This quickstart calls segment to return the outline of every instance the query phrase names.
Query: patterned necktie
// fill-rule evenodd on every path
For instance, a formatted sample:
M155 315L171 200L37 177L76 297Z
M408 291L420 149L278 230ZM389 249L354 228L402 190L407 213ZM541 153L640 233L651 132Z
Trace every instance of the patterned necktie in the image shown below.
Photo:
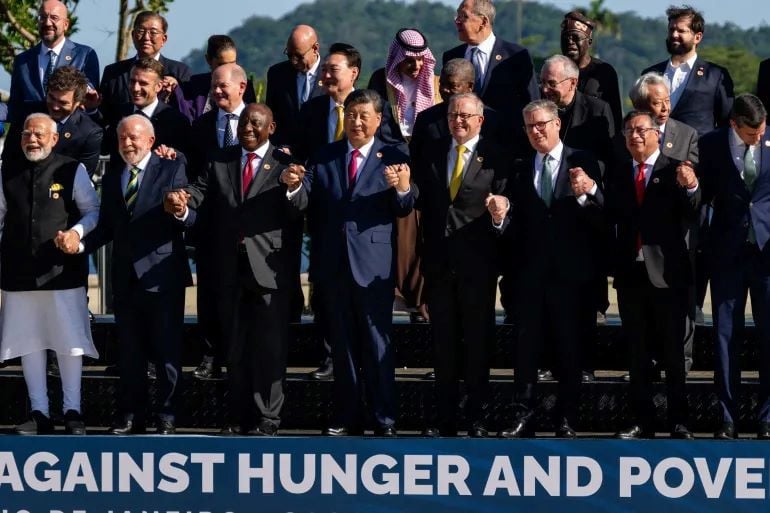
M337 115L337 119L335 131L334 136L334 141L338 141L341 140L344 133L343 123L344 113L344 107L339 105L338 104L335 108Z
M644 200L646 183L645 171L646 163L638 163L638 170L635 181L635 192L637 204L641 206ZM638 230L636 240L636 250L637 254L641 251L642 245L641 233Z
M553 168L553 158L548 154L546 154L543 159L540 181L540 192L541 198L548 208L552 203L553 190L552 174Z
M138 175L140 170L137 166L132 166L129 171L130 176L124 194L124 198L129 215L133 214L134 207L138 196L138 190L139 186Z
M43 86L43 90L47 92L48 82L55 68L56 59L57 55L52 49L47 52L49 59L47 66L44 73Z
M223 148L234 146L237 144L237 141L231 125L231 121L238 119L237 115L230 113L225 115L225 122L223 142Z
M744 156L744 180L749 191L753 194L755 182L757 177L757 170L756 163L752 155L751 150L749 145L746 145L746 148ZM747 236L747 240L752 244L756 243L756 234L753 225L753 218L749 225Z
M360 151L357 149L353 149L351 153L351 157L348 166L348 184L349 190L352 190L355 184L357 178L358 164L357 158L361 155Z
M256 153L247 153L247 161L243 169L242 176L242 197L245 198L248 191L250 185L253 180L254 174L254 162L257 157Z
M449 188L450 198L453 202L459 191L462 181L463 175L464 159L463 159L466 148L463 144L456 147L457 153L456 161L455 163L450 180Z
M481 63L480 57L481 51L477 46L471 50L471 61L473 65L475 73L474 90L475 94L480 94L482 88L483 82Z

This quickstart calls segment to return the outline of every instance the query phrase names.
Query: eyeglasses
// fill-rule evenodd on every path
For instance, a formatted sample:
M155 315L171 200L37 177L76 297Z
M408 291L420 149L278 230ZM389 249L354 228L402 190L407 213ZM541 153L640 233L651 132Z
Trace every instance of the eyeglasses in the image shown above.
M454 120L458 118L463 121L466 121L475 116L480 116L480 114L471 113L449 112L448 111L447 117L450 121Z
M289 53L288 48L284 48L283 53L287 56L290 61L298 61L303 60L308 53L315 48L316 44L317 43L313 43L305 52L297 52Z
M657 128L649 127L636 127L632 128L628 128L621 131L625 137L629 137L633 135L637 134L643 137L650 131L654 131L657 132L658 130Z
M46 22L44 21L49 20L54 24L59 22L59 21L63 19L63 18L57 15L46 14L40 13L42 14L38 14L37 19L40 22Z
M562 38L566 41L575 43L579 43L590 38L582 35L571 33L567 34L562 34Z
M136 37L140 39L144 38L145 36L149 34L151 39L154 39L164 34L164 32L160 30L154 29L146 29L140 28L138 29L134 29L133 32Z
M525 124L524 126L526 130L531 131L535 131L542 132L550 122L554 121L557 118L551 118L551 119L530 124Z
M566 81L571 79L573 77L568 77L559 81L552 80L546 81L539 81L539 85L542 87L544 86L550 89L554 89L560 84Z

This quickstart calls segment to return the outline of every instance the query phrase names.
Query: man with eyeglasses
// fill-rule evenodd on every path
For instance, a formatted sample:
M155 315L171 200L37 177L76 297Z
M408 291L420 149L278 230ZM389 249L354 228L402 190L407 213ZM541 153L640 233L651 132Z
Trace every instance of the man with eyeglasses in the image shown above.
M571 59L579 67L579 76L577 86L577 90L586 95L598 98L608 103L612 112L615 132L619 132L621 127L622 115L618 76L613 66L591 55L590 50L593 42L592 35L596 24L579 11L571 11L565 15L561 25L561 53Z
M512 130L516 140L514 151L526 145L526 139L522 129L521 109L530 101L539 97L537 83L531 58L527 49L519 45L498 38L493 31L496 10L492 0L463 0L459 6L454 20L459 40L464 43L443 53L442 64L454 58L463 58L470 61L475 67L475 82L474 91L486 105L498 111L508 130Z
M504 263L504 275L516 282L519 326L516 344L515 389L513 400L513 425L498 434L503 438L533 437L535 431L532 417L537 407L537 374L545 355L552 354L558 380L558 401L552 412L557 437L575 438L581 379L578 328L582 292L595 274L595 261L590 247L603 225L603 196L599 183L599 167L595 158L588 152L567 147L559 138L560 122L557 105L548 100L537 100L527 105L523 111L524 125L532 150L529 156L514 163L514 174L505 197L493 196L487 204L494 223L502 232L503 243L519 258Z
M464 381L468 396L465 408L466 427L470 437L484 437L488 435L486 408L489 398L489 358L494 338L495 313L494 308L498 271L497 239L489 226L491 220L485 203L489 194L502 195L505 189L512 161L508 153L480 134L484 120L484 105L475 94L468 92L452 96L448 101L447 117L450 134L449 138L427 141L419 153L414 155L412 166L420 194L416 207L422 214L421 268L425 279L424 292L430 317L435 359L434 364L436 378L435 393L437 417L429 420L423 435L431 437L458 435L457 406L460 401L459 382Z
M69 26L68 11L64 3L58 0L47 0L42 3L37 16L38 34L41 40L38 44L16 56L14 60L8 107L8 122L21 126L29 113L44 111L48 80L55 69L62 66L72 66L84 72L89 82L88 87L89 93L94 95L99 86L99 64L96 52L88 46L76 43L66 37Z
M291 147L296 145L301 132L299 118L301 108L310 99L324 94L320 80L322 76L321 69L320 44L315 29L307 24L294 27L287 41L284 51L286 60L273 65L267 70L267 86L265 96L265 102L273 112L276 125L275 133L270 137L274 145Z
M162 101L167 102L178 84L189 80L191 76L191 70L186 64L166 57L160 53L167 40L168 24L165 18L156 12L148 11L143 11L136 16L131 34L133 43L137 53L136 56L109 65L104 69L100 91L100 102L99 109L104 120L104 126L115 126L121 117L120 112L120 106L130 101L129 78L130 70L136 61L143 58L152 58L159 61L163 65L164 73L162 80L163 87L160 96ZM169 105L176 107L175 101Z
M696 217L701 198L701 189L691 164L670 159L661 153L659 146L659 130L652 113L632 110L624 119L624 134L628 157L618 161L608 178L608 217L615 228L614 281L623 328L629 348L630 392L634 423L616 434L621 439L653 438L656 432L654 393L650 379L651 349L662 346L663 365L666 375L668 430L673 439L693 439L687 425L688 415L683 342L689 287L694 280L685 236L689 223Z

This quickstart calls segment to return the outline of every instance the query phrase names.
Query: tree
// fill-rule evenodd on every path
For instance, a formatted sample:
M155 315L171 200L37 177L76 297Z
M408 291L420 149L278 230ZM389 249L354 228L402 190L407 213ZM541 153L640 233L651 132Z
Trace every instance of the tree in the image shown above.
M617 15L609 10L604 8L604 0L591 0L588 9L578 9L582 12L596 23L596 33L603 34L614 35L616 39L621 39L621 26Z
M117 39L116 56L115 60L118 61L125 59L128 54L132 40L130 35L136 16L143 11L152 11L160 13L164 13L168 11L168 5L174 0L135 0L132 7L129 0L118 0L119 4L119 13Z
M699 57L721 65L728 68L731 77L733 81L735 94L748 93L755 93L755 88L759 65L761 58L751 52L742 46L735 45L730 47L718 46L707 46L702 48L698 47L698 53Z

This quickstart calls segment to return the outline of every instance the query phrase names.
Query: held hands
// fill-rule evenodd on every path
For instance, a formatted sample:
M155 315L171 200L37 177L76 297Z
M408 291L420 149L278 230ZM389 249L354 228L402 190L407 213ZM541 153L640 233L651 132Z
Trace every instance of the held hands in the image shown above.
M398 192L405 193L410 190L410 169L407 163L401 163L399 164L387 165L383 173L388 186L395 187Z
M490 214L495 225L498 225L502 223L510 207L509 202L506 197L499 195L494 195L490 193L485 200L485 205Z
M180 218L184 216L187 210L187 203L190 197L189 193L183 190L177 190L166 193L164 198L163 205L166 212L178 218Z
M176 160L177 154L176 150L174 148L166 146L165 144L160 144L154 151L156 155L163 159L170 160Z
M162 88L160 95L165 103L168 103L171 95L178 86L178 81L174 77L170 76L165 76L161 81Z
M684 188L689 189L695 188L698 184L698 180L694 170L694 167L691 161L687 160L682 162L677 166L676 173L676 178L679 185Z
M86 111L90 111L99 107L101 102L101 97L98 91L93 88L89 85L86 92L82 105Z
M280 181L287 185L288 191L292 192L298 189L302 182L305 174L305 168L301 165L293 163L283 170L280 176Z
M590 193L595 184L595 181L589 177L581 167L577 167L569 169L570 179L571 186L575 196L579 198L582 195Z
M70 254L70 255L78 253L80 238L79 234L74 230L71 229L66 231L58 231L56 236L54 239L54 243L57 248L66 254Z

